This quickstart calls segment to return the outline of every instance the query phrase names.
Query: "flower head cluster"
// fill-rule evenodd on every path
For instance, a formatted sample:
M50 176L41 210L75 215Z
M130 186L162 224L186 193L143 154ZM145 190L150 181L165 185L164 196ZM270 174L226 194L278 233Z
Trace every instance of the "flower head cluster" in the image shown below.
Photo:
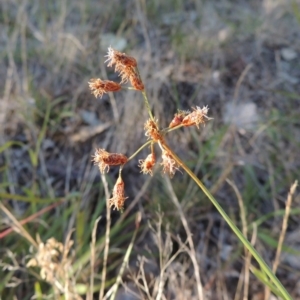
M129 79L131 83L131 84L134 88L135 89L141 91L145 90L144 89L144 85L139 75L137 74L135 74L131 76L130 75ZM125 77L126 79L126 75L125 73Z
M93 160L96 165L98 165L100 171L103 175L105 172L105 170L109 171L109 167L112 166L122 165L126 163L128 159L125 155L117 153L110 153L106 151L103 149L97 149L93 157Z
M73 244L72 240L68 238L64 245L53 238L48 239L45 243L41 241L39 235L37 238L38 248L33 258L29 260L26 266L29 267L36 267L40 268L40 274L42 278L49 283L55 286L62 294L66 295L68 299L75 299L77 300L82 299L75 290L74 278L70 278L70 271L72 267L74 255L72 254L71 249Z
M98 95L100 97L102 97L104 93L111 92L115 92L121 90L122 88L120 84L113 81L97 79L94 78L89 81L88 83L91 91L97 99Z
M112 198L108 200L109 206L118 210L123 209L125 200L124 183L122 179L121 174L124 165L138 153L145 146L151 143L151 153L144 159L139 160L139 166L143 174L148 174L153 175L153 171L156 161L156 157L154 151L154 144L158 144L162 152L162 172L167 174L172 178L176 172L183 164L168 145L165 140L165 134L170 132L183 126L199 126L212 118L207 117L208 109L207 105L202 108L196 107L191 111L186 111L178 110L170 124L169 128L161 130L158 125L158 120L153 117L147 96L144 90L144 86L139 73L136 59L126 54L109 47L106 61L109 67L114 67L115 71L118 72L121 78L121 83L117 83L112 81L97 79L90 79L89 86L92 92L97 97L102 97L104 93L118 91L122 88L121 84L130 82L133 88L142 92L150 118L145 122L144 126L145 134L150 141L143 146L134 154L129 158L122 154L118 153L110 153L103 149L97 149L93 157L94 164L98 166L101 173L108 172L110 167L120 165L119 177L113 189Z
M198 129L200 124L204 124L206 121L212 119L207 116L208 111L208 107L206 106L205 106L202 108L199 107L193 108L193 112L190 113L184 117L181 124L186 127L196 125Z
M47 281L52 282L58 273L64 269L58 264L63 263L68 263L67 257L70 250L74 242L70 240L67 245L63 245L62 243L58 242L53 238L48 239L45 243L41 242L39 238L38 250L34 258L30 259L28 263L27 262L27 267L32 267L39 266L41 269L41 277ZM62 260L63 256L66 259Z
M161 165L163 166L163 173L165 173L169 175L172 178L177 170L179 170L179 166L172 156L167 150L163 149L162 154L162 161Z
M156 142L161 141L163 141L163 137L159 130L158 123L157 125L157 120L154 120L151 119L147 120L144 126L145 131L145 135L150 139L151 139Z
M137 70L137 63L135 59L110 47L109 46L107 58L108 66L110 67L115 66L115 71L119 73L120 73L121 79L121 83L125 83L129 81L130 81L131 85L137 90L143 91L144 89L144 85L141 79Z
M184 111L178 110L178 113L175 114L174 117L169 126L169 128L172 128L177 126L180 125L185 117L186 116L191 112L189 111Z
M128 159L125 155L117 153L110 153L106 151L103 149L97 149L93 157L93 160L96 165L98 165L99 169L102 174L109 171L110 166L124 165L128 160ZM124 205L124 200L125 202L126 198L124 195L124 183L121 177L120 175L114 187L113 191L113 195L111 199L109 199L109 207L113 206L118 210L122 209Z
M114 206L114 209L121 210L123 209L125 200L128 198L126 196L125 198L124 183L120 175L113 189L113 195L111 199L109 199L109 205L110 207Z
M156 160L155 154L153 153L152 153L148 155L145 160L139 160L139 167L141 168L141 172L144 174L150 174L152 177L153 173L153 170Z
M121 72L124 67L135 67L137 66L137 62L135 59L135 58L129 56L116 50L109 46L108 51L106 63L108 60L108 66L111 67L114 65L115 65L115 71L117 72Z

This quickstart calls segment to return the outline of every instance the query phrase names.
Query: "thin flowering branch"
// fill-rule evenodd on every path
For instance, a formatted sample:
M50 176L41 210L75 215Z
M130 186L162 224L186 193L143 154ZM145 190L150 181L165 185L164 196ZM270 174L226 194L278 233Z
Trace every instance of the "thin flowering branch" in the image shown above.
M142 173L146 174L153 175L153 169L156 161L156 157L153 148L153 143L158 143L162 150L162 171L172 177L179 168L171 153L162 146L165 144L164 135L169 132L184 126L189 126L196 125L197 127L210 119L207 115L208 107L198 108L200 107L193 108L193 112L178 110L168 128L161 130L158 125L158 120L154 119L150 107L146 92L137 67L137 62L134 58L109 47L106 61L109 67L114 67L121 77L121 84L130 81L133 89L141 91L144 98L146 107L151 118L144 124L145 134L150 140L142 146L132 155L128 159L125 155L117 153L110 153L102 149L97 149L93 158L94 163L98 166L101 173L108 172L111 166L121 165L120 175L123 165L133 158L139 152L146 146L151 143L151 153L143 160L139 160L139 165ZM90 79L89 86L92 92L96 97L100 96L109 91L118 91L122 88L120 84L112 81L97 79ZM124 184L120 176L114 188L113 196L110 200L110 204L114 206L118 209L123 205L125 199L124 194ZM123 192L121 192L123 187Z
M150 105L147 97L146 91L144 91L146 90L142 91L142 93L144 100L145 105L149 115L152 120L154 121L154 119L153 115L151 111Z
M151 139L150 141L148 141L144 144L133 154L128 158L128 162L129 161L135 157L140 151L150 144L154 143L153 142Z

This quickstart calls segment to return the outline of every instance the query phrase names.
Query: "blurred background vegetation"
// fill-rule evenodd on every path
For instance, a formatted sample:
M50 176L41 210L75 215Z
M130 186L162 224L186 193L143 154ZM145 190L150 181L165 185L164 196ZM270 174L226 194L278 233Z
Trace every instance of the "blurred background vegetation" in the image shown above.
M143 125L147 118L142 95L134 91L123 91L96 99L90 93L87 82L94 77L119 81L118 75L104 65L107 48L111 46L136 58L155 115L163 127L167 127L177 109L186 110L192 107L208 105L211 121L203 128L185 128L168 135L167 140L174 150L203 181L238 226L248 228L248 236L268 264L272 266L281 230L286 200L291 184L300 177L300 0L207 1L203 0L131 0L127 1L65 0L1 0L0 10L0 202L15 219L2 209L0 216L0 299L84 299L101 298L101 288L108 293L119 275L122 279L116 299L186 299L198 299L194 257L198 263L204 299L247 299L264 299L265 288L251 273L249 283L244 279L250 265L245 265L243 248L207 199L186 174L178 172L170 182L158 168L152 178L139 173L138 160L147 157L147 148L123 170L127 198L123 215L113 210L110 218L106 212L105 187L111 190L118 175L118 168L113 168L103 179L90 159L96 147L130 156L146 141ZM300 299L300 259L299 194L295 193L277 275L295 299ZM67 246L70 239L74 242L67 257L57 258L60 266L65 259L69 274L65 282L72 286L69 297L40 275L40 268L28 267L27 263L35 252L34 247L45 247L49 237ZM141 214L140 226L135 226L136 212ZM110 223L110 243L104 238ZM124 273L119 270L124 261L129 263ZM191 233L193 243L184 243ZM245 214L244 226L241 219L243 209ZM93 227L96 244L92 240ZM180 210L174 197L180 202ZM91 277L94 283L91 291Z

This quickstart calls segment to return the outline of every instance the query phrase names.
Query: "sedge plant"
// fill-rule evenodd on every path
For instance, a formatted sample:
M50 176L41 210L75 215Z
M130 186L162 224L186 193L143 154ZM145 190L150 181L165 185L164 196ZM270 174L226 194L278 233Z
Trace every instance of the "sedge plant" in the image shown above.
M124 181L122 179L122 171L125 165L137 155L145 147L150 146L150 152L146 158L138 161L142 173L146 174L153 175L153 169L156 163L156 157L154 147L158 147L161 154L161 160L162 172L167 174L172 178L177 170L183 169L199 187L210 200L237 237L244 246L252 255L260 266L260 270L253 267L252 270L257 277L262 280L264 284L271 288L272 291L283 299L292 299L287 291L273 272L260 255L234 223L208 189L186 164L178 157L167 143L164 137L169 133L182 127L196 126L199 127L212 119L208 115L208 107L204 106L201 108L197 106L190 111L184 111L178 110L168 128L160 128L157 120L153 115L150 106L145 87L140 75L137 62L135 58L109 47L107 57L108 67L114 67L116 72L120 75L122 81L119 83L113 81L93 78L89 82L89 88L96 98L101 97L106 93L111 92L117 92L125 88L124 84L129 82L131 86L127 88L130 89L140 91L143 95L145 106L149 114L149 118L144 125L145 134L148 139L134 154L128 157L120 153L112 153L108 152L104 149L96 149L93 159L102 174L109 171L110 166L120 166L118 178L114 186L112 194L112 198L108 200L109 206L122 212L126 198Z

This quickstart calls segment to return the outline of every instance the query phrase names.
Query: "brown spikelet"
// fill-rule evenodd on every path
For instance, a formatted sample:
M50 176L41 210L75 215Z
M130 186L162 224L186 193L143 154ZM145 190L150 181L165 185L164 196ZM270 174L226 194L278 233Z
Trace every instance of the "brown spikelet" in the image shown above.
M110 153L106 151L103 149L97 149L93 157L93 160L96 165L98 165L100 171L103 175L105 172L105 170L109 171L109 167L112 166L121 165L125 164L128 160L128 159L125 155L117 153Z
M111 67L114 65L115 65L116 71L120 71L119 68L126 67L136 67L137 65L136 59L124 53L122 53L110 47L108 49L107 59L106 62L108 62L108 66Z
M175 160L174 160L172 156L168 151L164 150L163 149L162 157L162 161L161 165L163 166L163 173L167 173L171 178L173 177L177 169L178 170L179 170L179 166Z
M125 200L129 197L125 197L125 192L124 188L125 186L123 181L120 175L113 189L113 195L111 199L109 199L109 205L110 207L114 206L114 209L121 210L123 209Z
M91 91L97 99L98 95L100 97L102 97L104 93L111 92L115 92L121 90L121 88L122 88L120 84L113 81L97 79L93 78L88 83Z
M129 56L124 53L121 53L121 56L120 54L119 59L122 65L126 66L135 67L137 66L137 62L136 62L135 58Z
M139 160L139 167L141 168L141 172L144 174L151 174L149 175L153 176L153 170L156 160L155 154L153 153L152 153L148 155L145 160Z
M117 153L110 153L109 156L103 158L104 163L105 163L112 166L121 165L125 164L128 160L128 159L125 155Z
M199 125L202 124L204 124L207 120L211 120L212 119L207 116L208 111L208 107L206 106L205 106L202 108L199 107L193 108L193 112L192 112L183 118L182 125L186 126L191 126L196 125L199 129Z
M159 141L163 141L163 137L160 132L157 123L157 119L156 121L154 120L148 119L150 120L147 120L144 126L145 131L145 135L150 139L153 139L155 142Z
M130 77L130 81L132 86L137 90L143 91L144 89L144 85L142 81L139 76L138 77L135 73L134 75Z
M121 83L127 83L129 80L131 84L136 90L144 91L144 85L138 74L137 67L136 69L137 65L136 59L132 57L118 51L110 47L109 46L107 58L108 56L107 63L108 61L108 66L113 67L111 66L115 65L115 71L119 73L120 73L121 79Z
M169 128L172 128L177 126L181 124L185 116L191 112L187 111L182 111L178 110L178 113L175 114L174 117L169 126Z
M122 66L117 70L120 74L121 78L121 83L128 83L126 82L131 81L131 77L136 76L136 72L135 69L130 66Z
M118 91L122 89L121 85L119 83L112 81L107 81L109 80L105 81L105 88L107 92L114 92Z

